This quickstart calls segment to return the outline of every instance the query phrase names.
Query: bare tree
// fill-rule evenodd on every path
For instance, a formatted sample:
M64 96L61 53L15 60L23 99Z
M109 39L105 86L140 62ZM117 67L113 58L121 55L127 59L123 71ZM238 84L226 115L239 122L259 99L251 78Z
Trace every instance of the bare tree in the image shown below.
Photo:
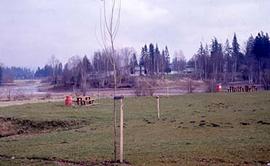
M78 56L74 56L70 58L69 59L66 65L66 70L65 74L68 74L64 76L69 79L73 86L73 91L75 94L75 90L79 85L79 74L80 72L78 67L81 62L81 58Z
M60 63L60 62L53 54L49 60L49 65L51 66L52 70L52 80L53 84L57 84L58 76L57 78L57 73L58 67Z
M117 81L116 62L116 55L115 44L115 40L117 36L120 24L121 8L121 0L101 0L102 2L102 9L100 19L100 27L102 43L105 51L109 56L110 54L110 59L113 66L114 76L114 95L115 95L117 87Z
M3 66L0 62L0 86L1 86L3 79L3 67L1 66Z
M101 11L100 18L100 25L101 37L103 46L106 53L110 55L110 59L113 66L114 80L114 96L116 96L117 85L117 81L116 60L115 41L119 28L120 24L121 8L121 0L101 0L103 6ZM116 148L116 139L117 133L116 135L117 122L116 117L117 115L115 109L115 104L114 106L114 112L113 116L114 122L114 156L115 162L117 157L116 156L117 152Z
M174 54L174 57L172 63L173 70L178 72L178 74L185 69L186 64L186 60L184 55L181 49L180 51L176 51Z
M131 48L127 47L122 49L121 48L119 55L120 56L116 59L118 60L120 64L119 66L121 67L122 71L120 72L122 75L123 76L127 76L130 72L130 65L129 67L130 63L129 65L130 60L135 53L136 56L136 52L134 48Z

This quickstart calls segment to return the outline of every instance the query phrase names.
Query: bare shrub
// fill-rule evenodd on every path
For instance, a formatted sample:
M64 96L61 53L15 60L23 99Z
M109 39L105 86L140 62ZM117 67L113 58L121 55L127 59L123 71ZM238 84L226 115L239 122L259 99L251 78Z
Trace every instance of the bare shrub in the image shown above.
M14 95L13 99L16 101L29 100L29 99L26 95L22 94L17 94L19 95Z
M205 81L207 85L207 89L206 92L215 92L215 88L216 82L215 80L208 80L206 81Z
M263 75L262 82L265 90L270 90L270 70L266 70L264 74Z
M52 96L51 93L46 93L45 96L46 99L51 99Z
M52 97L51 93L47 93L40 99L42 100L51 99Z
M154 86L156 85L156 81L152 79L147 79L149 80L143 79L139 79L141 80L137 80L136 83L135 88L135 92L136 96L153 96L155 91Z

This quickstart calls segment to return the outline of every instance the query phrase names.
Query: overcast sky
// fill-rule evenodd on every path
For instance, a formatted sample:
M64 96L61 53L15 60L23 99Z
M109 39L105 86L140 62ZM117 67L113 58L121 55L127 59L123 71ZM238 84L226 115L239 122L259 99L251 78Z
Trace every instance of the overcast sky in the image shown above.
M167 44L172 56L175 51L182 50L187 58L190 58L197 50L201 42L206 43L210 43L211 39L216 36L220 42L224 42L228 37L230 41L235 31L237 35L240 43L242 46L250 34L256 35L259 31L270 32L270 0L122 0L122 13L120 30L117 38L116 44L118 48L127 47L134 47L139 54L143 44L152 42L159 44L160 49ZM99 19L101 4L101 0L0 0L0 61L7 66L15 65L33 67L42 66L47 63L49 58L54 55L64 63L72 56L77 55L82 56L87 54L90 58L95 50L102 49L98 43Z

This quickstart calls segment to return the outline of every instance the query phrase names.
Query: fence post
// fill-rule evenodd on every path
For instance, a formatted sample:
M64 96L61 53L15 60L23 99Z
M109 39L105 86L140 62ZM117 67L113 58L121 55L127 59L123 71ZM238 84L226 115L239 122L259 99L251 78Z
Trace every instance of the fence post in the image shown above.
M123 103L123 98L121 98L120 103L121 103L120 110L120 163L123 163L124 154L123 153L123 143L124 137L123 139L124 135L123 132L124 122L124 118Z
M158 121L160 118L160 97L158 96L156 96L157 102L157 111Z
M120 159L120 163L123 163L124 159L124 146L123 148L124 142L124 130L123 132L124 128L124 115L123 104L124 106L123 102L124 96L115 96L114 99L114 103L116 99L117 100L120 100L120 142L119 151ZM116 156L116 146L115 147L115 158ZM116 145L116 141L115 144Z

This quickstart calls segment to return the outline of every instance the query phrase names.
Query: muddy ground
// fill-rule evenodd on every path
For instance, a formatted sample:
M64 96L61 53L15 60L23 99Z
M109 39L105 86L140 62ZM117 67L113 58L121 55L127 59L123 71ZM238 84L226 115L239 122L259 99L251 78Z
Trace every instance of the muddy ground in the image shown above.
M8 118L0 117L0 138L2 137L6 137L16 135L20 135L24 134L24 135L37 133L41 133L48 132L56 130L68 130L76 128L79 128L85 125L89 124L89 122L85 121L74 121L76 120L68 121L62 121L58 120L48 121L34 121L22 119Z
M57 120L49 121L34 121L21 119L9 118L0 117L0 138L7 137L29 136L35 134L48 133L54 131L59 131L77 129L81 128L86 125L89 125L89 122L85 121L61 121ZM0 155L0 161L10 163L8 162L16 163L16 162L20 165L27 165L30 163L36 165L51 165L49 164L64 166L62 165L75 166L112 166L120 164L119 160L116 162L108 160L104 161L76 161L60 159L56 158L36 157L22 157L14 156ZM124 166L128 166L132 165L127 161L123 161L125 162L120 165Z

